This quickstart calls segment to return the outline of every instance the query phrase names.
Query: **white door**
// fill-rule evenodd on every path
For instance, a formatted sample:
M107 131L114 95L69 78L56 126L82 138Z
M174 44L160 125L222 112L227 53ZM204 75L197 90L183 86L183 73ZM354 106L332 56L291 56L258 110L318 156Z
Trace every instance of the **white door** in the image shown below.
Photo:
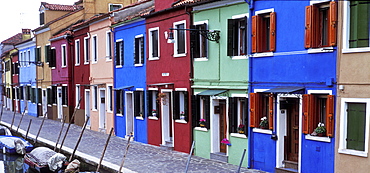
M43 115L46 115L47 111L47 90L46 89L42 89L42 109Z
M106 111L105 94L105 89L100 89L100 99L99 116L99 127L101 132L105 132L106 126Z
M125 100L126 108L125 116L126 118L126 136L130 135L131 131L133 134L134 130L134 109L133 98L134 100L133 92L126 92L126 102Z
M91 109L90 104L90 90L85 90L85 122L89 116L90 118L90 113ZM90 122L90 119L89 119L86 126L89 130L91 126Z
M57 105L58 119L64 120L63 119L63 113L62 98L62 87L57 87Z
M165 145L173 145L172 141L173 133L172 129L173 127L173 122L171 110L171 92L162 92L165 93L165 97L163 97L161 101L162 113L161 118L162 116L162 144Z

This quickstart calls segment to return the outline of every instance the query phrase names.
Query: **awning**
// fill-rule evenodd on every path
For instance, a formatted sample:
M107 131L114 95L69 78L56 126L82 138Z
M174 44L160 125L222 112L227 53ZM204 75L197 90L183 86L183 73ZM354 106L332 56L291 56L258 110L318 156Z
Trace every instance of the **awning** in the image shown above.
M122 90L134 87L135 86L124 86L122 87L114 88L114 90Z
M273 88L262 92L267 93L296 93L300 91L304 91L304 87L282 87L278 88Z
M218 95L227 91L228 90L206 90L202 92L201 92L198 94L196 95L205 96L213 96Z

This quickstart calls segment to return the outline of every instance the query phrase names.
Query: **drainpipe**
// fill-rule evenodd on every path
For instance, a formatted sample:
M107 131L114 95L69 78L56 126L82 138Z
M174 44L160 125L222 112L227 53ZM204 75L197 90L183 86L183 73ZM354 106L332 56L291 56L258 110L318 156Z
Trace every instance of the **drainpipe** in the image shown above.
M250 92L254 89L253 88L251 81L253 81L253 57L249 55L251 55L251 46L248 46L248 50L247 50L249 54L248 53L249 59L249 75L248 93L252 93ZM249 147L248 156L248 168L251 168L251 164L252 160L255 160L252 157L251 151L253 151L252 144L252 142L253 138L251 137L253 133L251 132L252 130L253 129L249 127L248 134L248 149ZM248 23L251 23L251 18L252 14L254 11L254 0L247 0L247 2L249 5L249 19ZM252 29L251 25L248 25L247 33L250 37L251 33L251 29ZM251 45L251 38L249 37L247 37L247 45ZM248 121L250 124L250 111L248 111L248 115L249 121ZM249 106L248 107L249 109Z

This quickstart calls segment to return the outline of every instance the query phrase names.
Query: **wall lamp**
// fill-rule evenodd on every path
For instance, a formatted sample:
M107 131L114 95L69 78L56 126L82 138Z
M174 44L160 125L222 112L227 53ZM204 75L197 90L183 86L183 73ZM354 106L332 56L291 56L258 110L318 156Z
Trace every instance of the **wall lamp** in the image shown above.
M208 30L192 29L174 28L169 28L170 30L168 38L168 43L172 43L176 42L174 40L173 30L182 31L190 31L190 34L199 34L205 38L211 41L214 41L218 43L220 38L220 34L219 36L220 31L216 30Z

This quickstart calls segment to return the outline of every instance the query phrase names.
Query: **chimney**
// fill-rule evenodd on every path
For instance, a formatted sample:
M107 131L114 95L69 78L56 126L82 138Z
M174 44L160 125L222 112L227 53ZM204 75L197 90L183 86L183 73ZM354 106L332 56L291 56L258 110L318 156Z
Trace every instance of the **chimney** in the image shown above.
M23 41L31 38L31 29L22 29L22 39Z

